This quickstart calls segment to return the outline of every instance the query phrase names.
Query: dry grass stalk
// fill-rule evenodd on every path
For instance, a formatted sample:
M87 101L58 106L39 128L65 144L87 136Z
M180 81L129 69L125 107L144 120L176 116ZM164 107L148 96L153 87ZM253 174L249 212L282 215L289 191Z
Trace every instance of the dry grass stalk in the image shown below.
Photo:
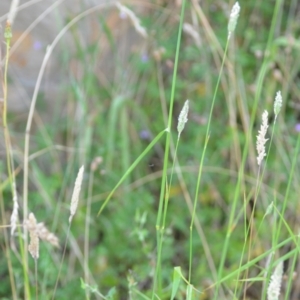
M134 13L134 12L125 6L118 2L117 1L116 5L120 12L124 17L128 17L131 21L135 29L142 37L147 38L148 35L146 29L142 26L140 24L140 20Z
M19 0L12 0L9 13L8 15L7 22L11 25L12 25L16 16L18 9L19 4Z
M202 45L202 43L200 35L198 31L192 25L188 23L184 23L183 26L183 30L184 32L192 37L196 45L200 48Z
M81 190L81 186L83 178L84 166L82 166L79 170L75 183L75 184L71 201L70 212L69 223L71 223L73 217L76 211L78 203L80 190Z

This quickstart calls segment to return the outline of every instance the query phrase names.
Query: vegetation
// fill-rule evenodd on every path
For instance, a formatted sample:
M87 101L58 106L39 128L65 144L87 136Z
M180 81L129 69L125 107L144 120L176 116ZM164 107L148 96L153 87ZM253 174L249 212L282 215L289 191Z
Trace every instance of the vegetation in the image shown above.
M16 121L17 115L7 109L10 99L10 55L14 9L10 12L3 37L6 47L2 65L3 99L2 120L3 144L0 187L1 235L0 242L2 247L0 298L5 299L224 299L299 299L300 287L297 277L299 266L299 164L300 136L299 43L296 38L300 28L298 20L300 7L297 1L244 1L229 3L223 0L207 1L166 1L156 0L100 5L69 18L45 53L26 120L21 126ZM67 80L62 82L60 99L53 104L44 103L40 89L46 66L59 44L62 50L60 58ZM98 25L99 38L85 41L81 32L82 21L91 19ZM127 28L116 34L108 16L111 12L118 14L118 29ZM68 34L70 41L63 39Z

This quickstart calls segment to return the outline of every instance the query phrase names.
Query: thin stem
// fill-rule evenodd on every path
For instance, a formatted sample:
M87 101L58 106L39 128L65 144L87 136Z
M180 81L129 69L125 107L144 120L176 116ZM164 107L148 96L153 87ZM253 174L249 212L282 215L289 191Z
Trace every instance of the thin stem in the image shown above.
M162 221L163 205L165 202L165 191L167 179L167 172L169 160L170 145L171 135L169 131L166 137L166 142L164 155L163 174L161 182L161 187L160 194L159 205L156 223L157 239L157 246L158 244L157 253L157 259L155 272L153 284L152 299L153 300L157 289L157 281L159 284L159 292L161 289L161 282L160 278L161 266L162 239L162 232L161 234L162 226ZM171 91L169 111L168 122L168 127L171 131L172 122L174 101L175 95L176 82L178 65L180 48L181 42L181 37L183 25L184 15L185 10L186 0L183 0L181 10L180 21L177 40L176 50L172 83L172 87Z
M6 159L8 175L9 182L10 184L13 201L17 201L16 191L15 184L15 175L13 171L14 167L13 163L12 154L11 156L12 150L10 136L7 121L7 112L8 90L8 83L7 79L9 58L10 52L10 44L12 36L11 27L8 21L6 24L5 32L6 48L6 53L4 69L3 92L3 108L2 115L4 135L6 152ZM30 293L28 277L28 266L25 262L23 265L24 280L25 284L24 285L26 298L30 297ZM14 299L16 299L15 291L16 289L15 282L13 274L10 274L10 278L13 295ZM8 263L9 269L9 273L13 272L12 271L12 267L11 262L10 253L6 247L6 252ZM6 242L7 240L7 236L5 232ZM4 210L4 204L3 206L3 212ZM13 204L15 207L16 203ZM5 220L5 218L2 219ZM7 245L8 248L8 242Z
M229 43L229 39L227 41L221 66L221 67L214 92L214 93L211 106L207 125L206 132L204 147L201 157L198 174L196 189L194 201L193 211L190 226L190 231L189 264L189 282L191 282L192 264L192 258L193 254L192 250L193 240L193 234L194 220L195 218L199 192L202 174L205 156L208 143L210 135L210 131L212 116L213 111L216 98L222 75L227 53Z
M234 194L233 203L230 211L230 215L229 219L227 232L222 252L218 275L219 281L222 276L224 266L227 253L229 246L230 237L232 232L234 228L234 217L241 189L242 181L244 177L244 170L249 150L250 141L252 136L253 127L259 100L262 92L262 88L264 80L267 70L269 58L269 52L271 48L271 44L274 36L276 21L277 23L277 18L280 8L281 0L277 0L276 3L272 19L272 23L271 28L269 32L268 40L265 52L263 63L257 80L255 97L252 109L252 111L248 133L246 136L245 146L244 146L241 165L239 170L238 177ZM218 299L218 292L220 285L220 280L217 285L214 297L214 300Z
M94 178L94 170L91 166L90 178L88 186L88 192L87 207L85 223L84 247L84 274L85 282L89 284L89 234L91 218L90 216L91 214L91 208L92 194ZM88 300L90 296L90 291L86 288L86 296Z
M3 230L4 240L5 245L4 250L5 256L7 261L8 269L9 276L13 299L16 300L18 299L16 291L16 287L12 264L9 248L9 241L8 235L6 230ZM0 203L1 217L3 222L5 222L6 217L5 215L5 211L3 197L2 190L0 190ZM7 226L1 226L4 228Z
M59 270L56 281L52 297L52 300L56 299L55 298L56 291L57 289L58 283L61 273L63 263L66 251L67 244L70 232L71 224L71 222L70 222L68 227L67 234L64 247L63 254L59 268Z
M38 275L37 271L38 261L39 260L35 259L35 277L36 291L36 300L38 300Z

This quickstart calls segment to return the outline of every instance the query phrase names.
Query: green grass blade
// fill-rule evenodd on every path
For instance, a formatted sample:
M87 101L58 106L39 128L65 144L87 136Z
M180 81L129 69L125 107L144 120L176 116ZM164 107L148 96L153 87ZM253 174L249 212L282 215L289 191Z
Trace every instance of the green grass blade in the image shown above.
M172 289L171 300L173 300L174 299L179 287L181 280L182 275L181 268L182 267L175 267L173 272L173 276Z
M98 216L99 216L111 198L114 193L117 189L123 182L127 177L134 169L138 164L153 147L159 140L163 135L164 133L169 131L169 129L165 129L157 135L154 139L147 147L143 152L133 163L128 169L117 184L110 193L103 204L102 205L97 215Z

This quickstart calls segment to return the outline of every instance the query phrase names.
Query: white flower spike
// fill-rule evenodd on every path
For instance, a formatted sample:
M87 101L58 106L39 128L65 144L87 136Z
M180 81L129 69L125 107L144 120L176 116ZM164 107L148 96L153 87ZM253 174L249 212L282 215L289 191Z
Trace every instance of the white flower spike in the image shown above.
M228 28L228 39L230 39L231 33L234 32L235 28L236 28L237 22L239 16L240 10L240 6L238 2L236 2L232 8L229 19Z
M278 91L276 94L274 105L275 121L276 121L278 115L281 109L282 105L282 98L281 91Z
M267 292L268 300L278 300L280 295L281 284L282 280L283 272L283 261L281 261L276 267L273 274L272 274L270 282L268 288Z
M266 155L265 149L265 145L268 139L265 139L265 137L268 127L268 111L267 113L266 109L262 115L262 124L258 133L256 146L258 155L257 158L258 165L260 166L263 159Z
M72 219L76 212L79 199L79 195L81 188L82 183L83 179L84 167L83 165L79 170L78 174L76 179L74 188L71 201L70 212L69 223L71 223Z
M185 124L188 120L187 117L189 109L189 100L186 100L182 109L179 115L178 120L178 124L177 128L178 132L178 140L180 136L180 135L184 128Z

